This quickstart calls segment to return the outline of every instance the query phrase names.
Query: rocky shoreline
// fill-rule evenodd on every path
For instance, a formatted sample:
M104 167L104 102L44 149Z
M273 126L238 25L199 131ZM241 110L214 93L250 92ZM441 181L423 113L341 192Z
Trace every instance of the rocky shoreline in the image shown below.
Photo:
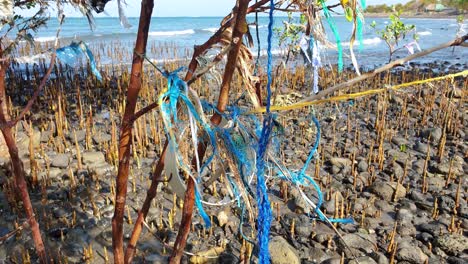
M280 150L284 163L292 169L300 169L316 137L310 122L310 113L314 112L320 123L322 136L317 157L307 171L321 186L326 200L321 209L330 217L353 217L354 224L337 224L342 240L330 226L314 218L315 214L305 205L298 191L280 179L271 177L267 183L273 210L270 247L272 263L379 263L466 263L468 256L468 198L467 194L468 148L468 89L466 79L456 78L455 82L441 81L398 92L371 96L352 101L320 105L313 108L281 113L278 118L284 129ZM38 104L50 106L43 112L36 112L16 127L16 138L25 169L29 174L31 197L47 247L57 260L67 263L112 263L111 220L114 208L116 164L116 143L125 86L128 74L124 72L119 78L112 76L101 86L95 87L95 82L75 75L69 83L76 86L50 86ZM255 263L255 248L242 238L239 227L247 238L255 240L255 223L244 217L236 203L224 207L205 207L215 224L206 230L201 218L195 213L186 251L203 255L220 255L216 260L187 255L182 262L199 263L240 263L251 255ZM154 165L164 142L158 113L153 111L135 125L134 151L129 182L124 237L129 238L136 215L144 200ZM147 225L138 244L135 263L166 263L171 249L166 247L175 241L181 213L180 202L166 183L161 183L146 220ZM17 229L26 221L21 213L21 205L16 198L9 167L9 157L4 145L0 140L0 238ZM34 263L36 258L28 227L0 242L0 259L10 263L25 263L28 259ZM303 70L285 73L283 94L278 97L278 104L297 102L310 86ZM413 70L386 74L362 84L359 89L429 78L434 72ZM205 189L204 198L209 201L218 201L232 198L221 177ZM164 86L164 78L145 79L148 86L142 93L148 102L154 101L157 94L151 86ZM25 95L9 89L14 105L24 105ZM316 191L311 187L304 187L303 192L316 199ZM212 91L200 89L200 96L210 99ZM335 81L324 72L322 78L326 85ZM194 86L203 87L213 81L207 78ZM447 66L437 65L439 72L444 72ZM18 79L10 79L11 83L22 82Z

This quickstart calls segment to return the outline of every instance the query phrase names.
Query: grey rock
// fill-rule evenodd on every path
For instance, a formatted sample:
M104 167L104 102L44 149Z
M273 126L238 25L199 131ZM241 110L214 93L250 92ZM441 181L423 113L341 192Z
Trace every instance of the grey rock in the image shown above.
M455 175L462 175L464 172L463 166L465 163L462 157L458 156L459 155L454 155L452 159L453 159L453 161L449 161L438 163L440 164L435 165L435 171L438 173L445 174L443 175L448 175L449 171Z
M290 192L290 194L292 198L291 200L293 205L295 208L294 210L302 212L306 214L310 213L310 207L306 201L305 201L300 193L296 188L292 188Z
M93 136L93 142L96 144L101 144L107 142L109 142L111 139L111 135L107 133L100 133L98 134Z
M430 138L432 142L438 142L440 139L442 135L442 129L438 127L436 128L432 128L426 129L421 132L421 136L424 138L428 139Z
M399 147L405 145L407 146L409 143L409 141L403 137L398 136L394 136L391 141L393 143Z
M54 157L50 158L52 159L51 165L52 167L61 168L67 168L69 164L70 160L70 158L68 154L65 154L62 153L58 154Z
M416 227L413 225L409 223L410 224L406 224L400 225L397 227L397 232L400 236L405 237L412 237L416 235L417 233Z
M454 255L458 253L463 251L468 250L468 237L456 234L444 234L446 235L438 236L436 237L434 243L436 246L440 248L447 253L451 255Z
M389 262L388 258L383 254L378 252L374 252L369 255L378 263L376 264L388 264Z
M63 208L56 208L53 212L54 217L59 218L63 218L67 217L71 215L71 212L67 210L66 210Z
M339 167L337 168L344 169L342 168L347 167L351 166L352 162L351 160L346 158L333 157L330 159L330 163L333 165Z
M418 175L418 176L423 174L424 170L424 168L425 160L421 159L417 159L417 160L413 162L412 167L412 168Z
M94 152L86 152L82 153L82 161L85 166L94 165L101 165L105 163L105 157L103 153L101 152L96 151Z
M393 197L397 200L406 196L406 190L404 186L399 183L393 182L392 183L388 182L376 182L371 186L371 191L378 196L387 201L392 201Z
M450 264L466 264L468 260L466 258L464 259L452 256L451 256L447 258L447 262Z
M28 134L23 132L17 132L16 137L16 141L18 150L20 157L25 157L23 156L29 157L29 148L30 138ZM6 143L5 143L3 135L0 135L0 158L10 159L8 158L10 158L8 149ZM33 147L35 148L39 147L39 146L41 142L41 132L34 130L33 131L32 139L33 141Z
M413 148L416 151L422 154L427 154L427 152L430 148L431 147L427 144L420 142L416 142L416 143Z
M309 250L308 259L310 260L314 263L320 263L329 258L327 254L322 250L318 248L312 248Z
M438 204L440 209L442 210L449 211L453 211L453 210L455 206L456 205L455 200L450 197L446 195L444 195L438 197Z
M144 257L145 263L158 264L165 264L169 262L169 258L166 256L162 256L159 254L152 254Z
M417 237L417 239L423 242L428 243L426 242L431 242L433 240L433 236L430 234L425 232L421 232Z
M420 231L426 232L430 234L435 237L438 237L441 232L443 232L447 230L446 226L437 222L434 221L429 223L424 223L418 226L417 229Z
M270 240L269 247L270 255L272 264L299 264L301 263L297 253L296 249L289 244L285 239L280 236L276 236Z
M368 165L367 161L363 160L362 160L358 163L357 167L359 172L366 172L368 169Z
M413 221L414 216L412 212L410 210L402 208L403 209L399 209L396 215L396 219L401 223L411 223L412 219Z
M353 259L348 262L348 264L377 264L377 262L372 258L368 256L362 256L355 259Z
M322 262L320 263L323 264L341 264L341 258L337 257L332 257L334 258L329 258Z
M86 130L84 129L80 129L82 130L77 130L73 132L73 131L67 134L66 138L72 142L75 142L75 135L76 133L76 138L77 142L81 142L85 140L86 136Z
M422 250L418 247L412 246L414 247L407 247L401 248L397 251L396 256L396 258L401 261L405 261L411 263L417 264L424 263L428 260L428 256L422 252Z
M353 233L349 234L343 235L343 239L337 239L338 249L341 252L345 252L346 256L351 257L354 255L350 252L349 247L353 252L355 256L358 255L359 251L367 253L372 253L376 248L376 242L374 238L367 234L357 233Z

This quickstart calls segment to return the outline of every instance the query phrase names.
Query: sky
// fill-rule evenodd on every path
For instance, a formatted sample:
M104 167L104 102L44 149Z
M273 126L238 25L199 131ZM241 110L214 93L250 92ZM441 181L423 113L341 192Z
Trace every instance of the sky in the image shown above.
M153 12L153 16L162 17L187 16L223 16L229 13L236 1L232 0L155 0L155 6ZM140 1L134 0L127 0L127 6L125 10L127 17L138 17L140 9ZM117 1L113 0L106 5L106 13L97 14L96 17L105 17L110 16L114 17L118 16ZM65 6L65 15L68 17L73 17L82 16L80 12L76 10L71 6ZM388 5L408 2L408 0L387 0L384 2ZM382 4L382 0L367 0L367 5ZM33 11L23 11L19 13L24 16L29 16L33 15ZM339 2L334 0L329 2Z

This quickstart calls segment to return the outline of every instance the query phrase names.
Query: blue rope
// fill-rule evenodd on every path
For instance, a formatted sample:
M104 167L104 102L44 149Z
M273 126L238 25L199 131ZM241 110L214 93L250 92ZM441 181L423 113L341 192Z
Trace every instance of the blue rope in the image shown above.
M270 5L268 31L268 39L267 37L268 45L267 54L268 58L267 71L268 80L267 82L266 115L263 122L263 125L259 142L257 154L257 193L258 217L257 222L258 228L258 232L257 236L258 240L259 258L259 264L270 263L269 244L269 230L271 225L272 215L264 174L265 170L265 156L272 128L272 118L270 110L271 102L272 65L272 51L271 53L272 46L273 26L274 20L273 22L274 1L270 0Z
M331 29L333 33L335 38L338 51L338 70L340 73L343 69L343 51L341 43L341 40L336 26L332 16L331 15L325 3L326 2L322 0L322 6L324 14Z
M360 1L362 9L365 10L367 6L366 5L366 0L362 0Z
M306 171L310 164L314 156L317 151L320 141L321 134L320 125L319 121L312 115L312 120L315 125L317 130L316 139L314 144L302 169L300 172L288 172L291 176L291 181L297 185L308 186L308 182L313 186L317 193L318 201L316 205L315 212L318 216L321 221L327 221L327 217L323 214L320 208L323 203L323 194L321 190L319 185L315 182L313 178L307 175L306 176ZM329 221L333 223L344 223L342 224L350 223L354 223L353 219L349 218L342 219L340 218L336 219L332 218L328 218ZM284 179L288 178L280 172L280 177Z
M163 72L163 76L167 78L168 82L168 88L166 92L161 95L159 99L162 118L163 116L165 131L172 143L179 163L186 171L190 171L190 167L184 163L177 144L175 136L173 132L173 127L177 125L178 121L177 112L177 104L179 100L183 102L196 121L201 125L208 135L214 151L200 167L200 174L209 165L214 158L217 150L216 139L214 132L211 128L210 125L204 122L196 110L194 105L189 99L186 94L188 88L187 83L183 81L176 74L185 68L180 68L173 72ZM203 219L207 228L211 227L211 220L203 208L201 200L201 194L197 186L195 190L195 203L201 216ZM200 179L197 179L196 185L197 184Z

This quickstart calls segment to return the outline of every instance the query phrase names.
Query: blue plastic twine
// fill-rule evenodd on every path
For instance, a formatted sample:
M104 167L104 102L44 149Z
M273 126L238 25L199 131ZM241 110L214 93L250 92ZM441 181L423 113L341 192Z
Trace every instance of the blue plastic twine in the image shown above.
M75 67L80 57L85 57L89 62L92 73L94 74L99 81L102 81L102 76L97 68L95 60L93 54L85 43L81 41L80 43L73 42L68 46L62 47L56 50L56 55L59 60L69 66Z
M321 134L320 129L320 124L318 120L312 115L312 120L315 125L317 130L315 142L301 171L297 172L288 172L291 176L291 181L296 185L301 186L307 186L311 183L317 193L318 201L314 210L317 215L321 221L329 221L333 223L344 223L342 224L350 223L354 223L353 219L349 218L342 219L340 218L335 219L333 218L328 218L321 212L320 208L323 203L323 194L321 190L319 185L315 182L313 178L307 175L306 176L306 171L310 164L314 156L317 151L320 141ZM280 175L284 180L288 178L284 175Z
M362 0L360 1L362 9L365 10L366 8L366 0Z
M340 73L343 69L343 52L342 48L341 41L339 34L332 16L331 15L324 0L323 2L322 0L322 6L324 14L331 29L334 35L336 41L338 52L338 69Z
M362 51L364 45L363 44L363 22L361 17L359 13L356 19L357 19L357 30L359 45L359 51Z
M265 167L265 155L272 129L272 118L270 110L271 102L272 65L272 51L273 22L274 1L270 0L269 20L268 29L268 39L267 57L268 55L267 72L268 79L267 83L266 114L263 123L263 125L259 142L257 154L257 197L256 197L258 208L258 217L257 222L258 228L258 232L257 236L258 240L259 256L259 263L270 263L269 244L269 230L271 225L272 215L270 203L268 197L266 184L264 175Z
M166 77L168 81L168 90L160 96L160 107L165 126L164 127L166 132L174 147L179 163L183 166L186 171L190 170L189 166L183 163L183 159L179 152L175 136L171 129L178 123L177 112L177 103L180 99L185 104L194 118L203 128L208 134L213 150L212 154L200 167L200 174L210 164L214 157L217 149L215 135L209 124L204 122L196 110L194 105L189 99L186 94L188 88L186 83L179 78L177 74L180 71L185 68L180 68L173 72L163 72L164 77ZM197 183L195 190L195 203L201 216L203 219L207 228L211 227L211 220L203 208L201 200L201 195ZM168 102L167 102L163 99L168 99Z

